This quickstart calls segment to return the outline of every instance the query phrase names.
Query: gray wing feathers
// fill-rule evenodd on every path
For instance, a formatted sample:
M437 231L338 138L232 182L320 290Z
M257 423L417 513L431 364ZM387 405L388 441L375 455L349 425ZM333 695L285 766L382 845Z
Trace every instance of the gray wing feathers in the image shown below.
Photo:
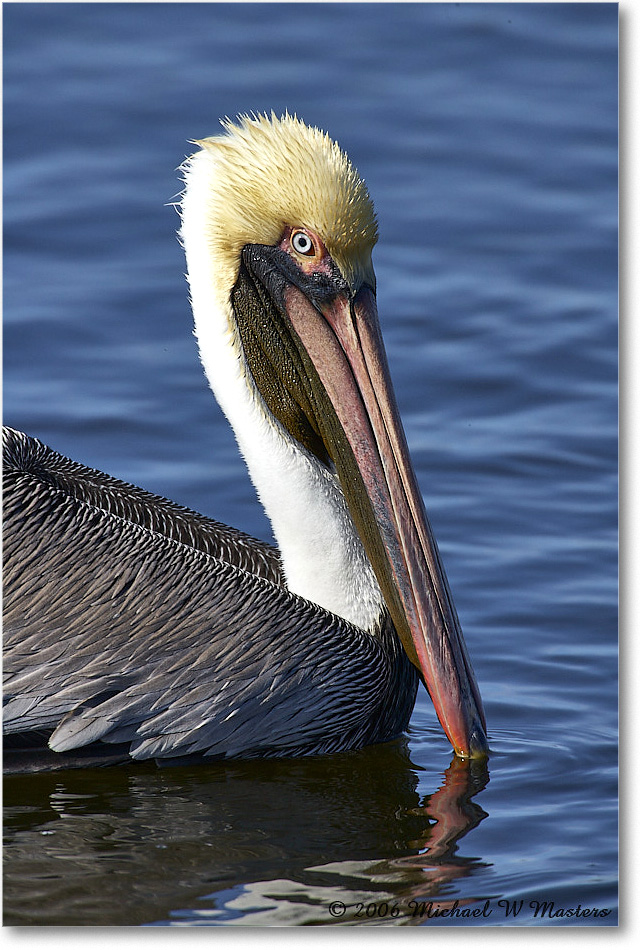
M384 700L392 659L378 640L295 596L278 584L217 557L153 526L131 522L120 513L99 506L28 470L4 475L11 493L5 505L5 731L49 730L51 748L62 752L98 741L129 744L135 759L199 753L216 756L288 755L353 747L371 739L373 707Z

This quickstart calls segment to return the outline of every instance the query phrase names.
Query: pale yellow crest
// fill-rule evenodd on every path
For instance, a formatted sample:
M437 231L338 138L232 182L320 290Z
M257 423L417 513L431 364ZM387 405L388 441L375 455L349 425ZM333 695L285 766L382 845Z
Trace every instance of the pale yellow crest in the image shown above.
M186 162L186 177L189 184L191 162L208 158L207 188L200 200L206 200L207 238L211 253L227 282L236 280L242 246L253 243L272 245L278 241L287 225L307 227L318 233L345 278L354 288L366 280L374 286L371 252L377 238L376 216L366 186L346 155L327 134L287 114L279 119L274 113L270 116L242 116L235 122L227 120L223 123L226 134L198 141L203 150Z

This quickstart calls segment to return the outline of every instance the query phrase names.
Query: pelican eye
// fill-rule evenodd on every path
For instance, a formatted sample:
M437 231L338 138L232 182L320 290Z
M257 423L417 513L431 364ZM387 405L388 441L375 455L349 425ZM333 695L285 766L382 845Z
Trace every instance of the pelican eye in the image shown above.
M293 232L291 239L291 244L293 248L297 253L308 256L312 256L315 254L315 250L313 242L309 235L304 231L299 231Z

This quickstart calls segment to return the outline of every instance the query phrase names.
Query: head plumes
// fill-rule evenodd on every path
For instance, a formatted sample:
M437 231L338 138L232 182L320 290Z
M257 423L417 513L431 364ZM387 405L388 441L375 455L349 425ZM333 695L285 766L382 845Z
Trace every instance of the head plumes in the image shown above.
M211 252L233 283L238 269L241 248L246 244L275 244L287 225L307 227L317 232L346 279L353 285L374 280L370 254L378 236L373 206L366 187L346 155L327 134L287 114L280 118L272 116L240 117L237 122L227 120L223 123L226 134L198 141L203 150L186 163L188 190L190 179L197 169L205 187L198 190L206 202L207 238Z

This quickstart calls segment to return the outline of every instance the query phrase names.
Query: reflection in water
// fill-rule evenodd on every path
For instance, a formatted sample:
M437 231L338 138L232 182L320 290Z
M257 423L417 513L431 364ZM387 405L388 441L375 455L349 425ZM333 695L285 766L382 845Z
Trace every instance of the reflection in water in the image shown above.
M394 862L397 866L407 868L420 868L424 878L423 886L413 891L413 898L432 899L440 893L443 885L472 873L474 866L482 866L481 862L457 856L456 843L488 815L477 803L472 802L472 797L484 789L489 779L487 762L469 761L455 757L445 774L443 786L429 797L424 807L426 814L435 821L424 849L416 855L401 857ZM434 900L434 910L444 910L452 906L452 901ZM473 902L458 900L459 905Z
M473 873L479 862L456 855L457 842L486 815L471 799L489 779L485 767L454 759L439 790L421 803L416 791L418 781L404 741L344 755L287 761L222 763L198 767L162 769L149 765L6 778L5 924L28 924L259 923L362 923L356 901L365 905L401 902L405 913L372 920L374 924L420 922L407 914L406 903L414 898L434 899L452 879ZM342 900L348 905L340 917L331 917L330 904Z

